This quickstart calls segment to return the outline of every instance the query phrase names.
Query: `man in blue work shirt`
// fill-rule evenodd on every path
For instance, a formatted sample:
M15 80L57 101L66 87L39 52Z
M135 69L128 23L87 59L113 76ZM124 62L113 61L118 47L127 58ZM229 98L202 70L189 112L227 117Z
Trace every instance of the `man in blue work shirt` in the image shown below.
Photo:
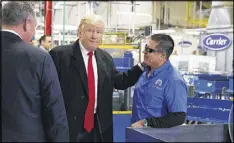
M186 84L181 75L174 69L169 60L170 55L173 51L174 46L174 42L172 38L168 35L162 34L156 34L152 35L148 41L144 51L144 62L147 66L135 86L134 94L133 98L132 121L132 126L137 127L142 127L146 126L158 128L166 128L175 126L183 124L186 118L187 106L187 97L188 93Z

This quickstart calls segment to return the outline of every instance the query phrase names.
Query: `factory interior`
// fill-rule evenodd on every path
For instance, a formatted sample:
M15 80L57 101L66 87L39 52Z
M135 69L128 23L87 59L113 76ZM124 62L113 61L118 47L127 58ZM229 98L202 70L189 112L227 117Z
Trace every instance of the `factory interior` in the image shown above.
M146 41L149 36L155 34L169 34L173 39L175 44L173 52L169 60L177 71L181 74L187 85L188 90L187 105L187 115L185 123L182 125L170 128L131 128L132 105L134 89L134 86L124 90L118 90L114 89L112 106L113 112L113 138L114 142L214 142L233 142L233 38L233 1L34 1L38 24L35 37L32 41L33 45L38 48L40 37L45 34L51 35L51 45L50 50L57 46L62 45L71 44L77 40L77 28L82 18L87 15L94 14L101 15L105 22L105 28L100 48L108 52L112 56L115 66L118 71L126 71L144 60L144 56L143 51L145 47Z

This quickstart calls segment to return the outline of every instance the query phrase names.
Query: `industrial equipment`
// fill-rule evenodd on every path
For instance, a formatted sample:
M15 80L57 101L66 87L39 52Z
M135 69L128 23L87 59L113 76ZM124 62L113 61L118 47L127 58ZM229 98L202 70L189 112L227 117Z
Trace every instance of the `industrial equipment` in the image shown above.
M233 94L233 77L230 77L226 75L216 74L203 74L205 73L195 74L183 73L183 77L187 83L188 86L193 86L194 93L189 93L197 97L207 98L218 99L230 100L231 98L231 94Z
M189 122L190 123L191 121L195 121L203 123L228 123L228 119L229 117L230 111L232 104L233 104L231 100L226 100L212 99L202 98L192 97L188 97L187 100L187 119Z
M216 58L211 56L192 55L171 55L170 57L170 61L175 68L180 72L185 73L213 73L215 72L216 62Z
M230 109L233 104L233 75L227 75L230 71L232 69L233 49L233 3L225 2L226 1L214 2L212 0L212 5L211 12L206 29L202 32L200 32L200 42L199 46L206 51L207 56L203 56L202 60L196 58L194 59L196 63L204 61L210 64L209 67L206 63L200 64L200 67L205 67L203 71L201 68L197 68L198 70L194 70L195 68L188 68L191 67L190 62L185 62L188 58L182 61L185 63L179 64L176 62L175 66L178 70L182 69L182 73L184 78L188 85L189 89L189 95L192 95L188 99L188 120L193 120L198 122L209 123L228 123L228 115L234 112ZM209 49L205 47L206 42L205 37L206 39L209 35L211 39L220 39L220 34L222 34L229 39L230 43L226 45L225 49L223 48L217 49L217 44L212 44ZM206 57L213 57L213 60L208 62L207 61ZM211 67L211 65L211 61L213 63Z
M230 112L230 109L233 103L232 100L231 95L233 95L233 91L228 89L231 84L230 84L233 79L226 75L216 74L207 74L201 73L199 74L183 74L184 79L187 83L189 91L189 96L187 99L187 120L189 124L195 121L195 123L228 123L228 116ZM227 95L228 92L226 91L228 91L232 92L232 93L228 94Z
M123 32L105 32L103 36L102 43L98 46L101 48L110 49L114 48L112 49L120 49L118 50L123 49L121 50L130 49L134 49L135 46L138 46L136 45L134 45L130 43L127 43L127 33Z
M227 87L229 87L226 91L227 96L231 98L229 99L233 99L234 98L230 96L233 95L233 76L228 76L229 84L229 86Z
M118 104L116 103L119 103L119 105L120 103L119 108L120 106L119 111L126 111L130 110L130 106L131 92L131 88L129 88L125 90L123 91L125 92L121 91L115 90L115 94L114 101L113 100L113 105L118 106ZM131 68L133 66L134 60L131 52L129 51L127 51L124 53L124 57L113 58L115 66L118 71L124 72ZM119 97L119 98L118 102L116 102L116 100L118 97L118 96L117 97L116 95L118 95L119 95ZM112 109L116 109L115 107Z
M132 67L135 63L133 62L139 58L137 57L132 57L134 56L132 52L135 51L137 51L138 53L139 50L135 48L139 45L128 43L127 42L127 33L123 32L116 33L112 32L107 32L105 33L104 33L102 42L99 47L103 49L109 53L113 58L114 63L117 70L123 72L121 71L126 71ZM131 88L129 88L123 91L119 90L114 90L113 103L113 110L116 111L127 111L132 109L130 109L131 97Z
M198 97L201 94L209 94L211 95L210 98L215 99L219 98L216 96L219 95L221 96L222 90L222 88L229 88L228 80L227 76L218 75L212 74L196 74L195 76L199 77L198 78L198 79L194 81L195 91L195 93ZM223 98L226 99L226 97ZM221 97L220 98L221 100Z
M138 55L134 55L134 52L139 54L138 44L135 44L127 43L127 34L123 32L117 33L108 32L110 33L104 33L102 42L99 47L103 49L108 52L112 56L114 64L117 70L122 72L126 71L131 68L135 65L135 61L140 61L138 60L139 56ZM116 90L115 88L113 95L113 122L114 142L123 142L125 137L125 128L131 125L131 114L132 94L132 87L131 87L125 90Z

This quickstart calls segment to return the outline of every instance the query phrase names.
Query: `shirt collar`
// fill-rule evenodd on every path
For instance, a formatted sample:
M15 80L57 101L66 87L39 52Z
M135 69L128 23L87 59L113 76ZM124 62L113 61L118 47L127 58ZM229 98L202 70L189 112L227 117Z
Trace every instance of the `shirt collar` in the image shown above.
M157 76L160 72L166 69L170 66L171 66L171 64L169 60L167 60L163 65L158 68L154 70L153 71L151 75L149 76L152 77L153 75L153 77Z
M22 39L22 37L16 32L12 30L8 29L2 29L2 31L9 32L14 34L18 36Z
M46 49L44 47L40 46L40 48L46 51Z
M79 43L82 55L88 55L88 53L91 52L87 50L87 48L86 50L79 39Z

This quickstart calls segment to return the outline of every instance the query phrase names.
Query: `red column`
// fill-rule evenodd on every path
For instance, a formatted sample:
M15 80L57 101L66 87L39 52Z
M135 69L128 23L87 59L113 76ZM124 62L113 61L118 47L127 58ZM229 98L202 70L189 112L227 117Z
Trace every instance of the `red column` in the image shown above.
M44 14L45 28L44 33L47 35L51 35L52 30L51 32L52 17L52 1L45 1L44 4L45 4L44 7Z

